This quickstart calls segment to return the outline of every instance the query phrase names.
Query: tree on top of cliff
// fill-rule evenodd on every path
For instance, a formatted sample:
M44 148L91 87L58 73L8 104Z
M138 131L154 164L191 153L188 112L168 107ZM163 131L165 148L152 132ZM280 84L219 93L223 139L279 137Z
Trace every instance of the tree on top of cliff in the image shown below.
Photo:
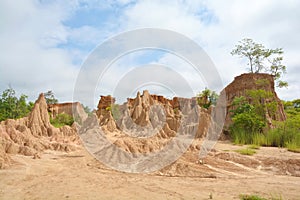
M270 49L265 48L263 45L255 42L252 39L246 38L240 41L231 52L232 55L237 55L243 58L248 58L248 65L250 66L249 73L259 73L263 72L268 73L274 76L275 80L277 80L277 87L286 87L288 86L287 82L280 80L281 76L286 73L286 66L282 64L283 56L282 56L284 52L282 48Z
M202 93L197 94L197 100L199 105L204 108L208 109L211 105L215 105L217 101L218 97L217 93L214 91L212 91L207 88L204 88L206 89L201 92Z
M58 101L55 97L53 91L50 90L44 93L44 96L46 100L47 104L54 104L58 103Z

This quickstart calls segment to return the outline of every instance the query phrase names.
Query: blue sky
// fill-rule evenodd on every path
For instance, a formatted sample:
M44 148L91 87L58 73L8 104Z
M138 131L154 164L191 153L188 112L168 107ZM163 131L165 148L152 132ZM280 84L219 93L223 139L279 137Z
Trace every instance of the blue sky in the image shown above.
M133 1L129 0L116 0L112 1L96 0L72 0L68 1L40 0L28 0L15 3L8 0L2 0L0 4L0 41L1 45L0 66L0 92L10 85L19 93L24 93L29 95L30 100L34 100L41 91L53 90L60 101L72 101L74 88L78 74L82 65L91 52L105 41L121 33L141 28L157 28L171 30L184 35L193 40L206 51L214 63L220 75L225 86L232 81L234 77L246 71L247 66L244 61L230 55L231 50L237 42L243 38L249 37L269 48L282 47L285 51L284 62L287 66L288 72L282 79L289 81L289 89L277 89L279 97L283 99L291 99L300 98L299 62L300 46L299 34L300 30L299 20L300 14L297 10L300 6L300 2L295 0L280 1L276 0L247 0L243 1L235 0L224 1L210 0L176 0L172 1L154 0ZM124 57L113 65L111 70L107 72L105 85L95 87L95 102L97 102L97 96L110 93L113 86L124 74L134 67L142 64L153 63L168 65L189 81L195 93L199 92L206 87L205 82L195 75L184 62L173 55L159 51L140 51ZM151 90L158 93L161 91L153 86ZM163 95L168 95L162 90Z

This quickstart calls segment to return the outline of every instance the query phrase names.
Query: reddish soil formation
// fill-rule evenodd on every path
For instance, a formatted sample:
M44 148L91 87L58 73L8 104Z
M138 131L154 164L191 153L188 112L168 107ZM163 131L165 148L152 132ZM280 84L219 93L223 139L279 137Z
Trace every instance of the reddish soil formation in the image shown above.
M266 113L266 117L270 122L270 126L272 120L282 121L286 120L286 117L283 106L275 91L274 84L274 80L273 76L269 74L259 73L246 73L248 74L243 74L239 76L235 77L234 81L228 85L225 89L227 100L227 112L225 128L229 126L231 122L230 116L230 112L233 108L232 103L235 97L243 96L247 96L246 94L248 90L253 90L262 89L273 94L273 98L265 99L265 102L271 102L275 101L278 105L277 110L275 114Z

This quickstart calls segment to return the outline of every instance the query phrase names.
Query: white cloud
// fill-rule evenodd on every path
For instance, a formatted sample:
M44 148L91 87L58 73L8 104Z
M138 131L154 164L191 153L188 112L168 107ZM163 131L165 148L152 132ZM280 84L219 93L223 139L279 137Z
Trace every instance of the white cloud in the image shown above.
M1 74L0 87L2 91L10 84L18 92L28 94L33 101L40 92L44 92L48 90L53 90L61 101L71 100L73 84L78 70L72 64L72 59L68 53L62 49L56 47L56 45L67 42L68 30L62 25L62 21L65 17L64 11L58 5L52 4L45 6L40 5L34 1L20 2L16 4L9 1L1 1L1 5L0 18L4 19L0 34L0 52L1 50L0 58Z
M299 68L300 63L296 59L295 55L299 54L300 41L298 35L300 31L300 25L298 21L300 13L295 9L300 6L300 2L292 0L283 2L270 0L264 1L255 1L251 0L241 1L236 0L226 1L214 1L172 1L172 3L164 1L139 1L131 7L126 10L121 18L125 29L131 29L145 27L165 28L182 33L193 39L205 49L208 54L213 60L221 75L225 84L231 83L234 77L246 71L247 66L244 61L230 55L231 50L237 42L243 38L248 37L252 38L256 41L263 44L268 48L272 48L283 47L285 51L284 61L288 68L288 70L300 75ZM299 98L299 94L296 89L298 89L299 81L293 78L293 74L288 74L283 78L291 82L289 90L278 90L280 97L286 99ZM208 23L201 16L201 11L213 19L212 23Z
M48 3L42 3L35 1L18 2L18 4L5 0L0 2L0 16L1 20L0 39L0 77L0 90L4 90L9 83L18 91L28 94L33 99L41 92L52 89L61 101L72 100L72 94L78 71L78 63L82 63L88 54L88 50L92 49L105 39L113 36L118 33L134 29L147 27L169 29L185 35L196 41L208 54L214 62L225 85L232 81L234 77L245 71L246 65L240 58L230 56L230 51L239 40L245 37L249 37L269 48L283 47L285 51L285 63L288 69L288 74L283 78L290 82L289 90L283 89L278 90L279 96L285 99L299 98L300 82L298 78L300 74L299 67L300 63L298 58L300 42L298 35L300 31L300 12L296 12L300 2L295 0L282 1L276 0L255 1L245 0L218 1L212 0L194 1L176 0L178 1L148 0L139 1L117 0L112 2L95 0L91 2L89 1L77 0L65 2L59 1L52 1ZM114 13L114 17L105 18L104 26L99 27L86 24L83 18L83 26L74 27L63 23L83 10L98 9L100 14L106 13L102 10ZM181 61L171 56L166 55L154 62L170 65L195 85L199 78L186 68ZM116 75L124 73L136 64L133 57L125 61L112 72L106 82L103 91L108 91L120 76ZM205 86L201 85L199 91Z

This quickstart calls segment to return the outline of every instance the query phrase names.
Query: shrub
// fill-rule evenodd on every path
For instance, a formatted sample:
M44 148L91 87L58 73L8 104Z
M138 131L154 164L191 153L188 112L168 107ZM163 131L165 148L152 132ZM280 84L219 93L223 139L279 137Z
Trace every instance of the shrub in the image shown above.
M60 113L62 114L58 114L55 118L50 118L50 123L54 126L58 128L63 126L66 125L71 126L74 122L74 118L71 116L67 114L63 113Z

